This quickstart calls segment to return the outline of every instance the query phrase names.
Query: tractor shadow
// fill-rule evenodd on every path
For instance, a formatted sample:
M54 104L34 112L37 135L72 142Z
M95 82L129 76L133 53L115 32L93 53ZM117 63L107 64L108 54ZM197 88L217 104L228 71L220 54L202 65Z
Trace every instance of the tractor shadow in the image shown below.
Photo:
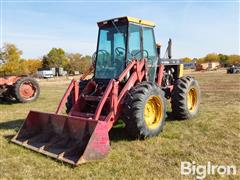
M19 104L19 102L15 100L1 100L0 98L0 104L5 105Z
M110 130L109 135L110 140L114 142L125 140L128 141L132 141L137 140L136 138L132 138L127 131L128 130L120 125L119 127L117 124L117 127L114 127ZM167 112L166 124L167 122L171 122L178 121L173 115L172 112Z
M20 128L22 124L24 119L17 119L17 120L2 122L0 124L0 130L11 130L15 129L15 131L18 131Z
M132 138L128 133L126 129L127 128L122 127L118 127L120 128L112 128L109 133L109 137L111 141L115 142L124 140L129 141L133 141L137 139Z
M172 112L168 112L166 113L167 115L166 122L167 122L170 121L168 122L173 121L178 121L174 116Z
M0 130L14 130L16 132L19 130L23 122L23 119L18 119L16 120L4 122L1 122L0 125ZM3 137L10 141L16 133L9 135L4 135Z

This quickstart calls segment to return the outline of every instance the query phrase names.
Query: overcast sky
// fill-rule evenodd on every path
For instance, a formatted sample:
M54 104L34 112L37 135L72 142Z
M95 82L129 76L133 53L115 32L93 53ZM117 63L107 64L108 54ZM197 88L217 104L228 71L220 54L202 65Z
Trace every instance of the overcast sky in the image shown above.
M45 2L48 0L37 1L17 0L13 1L3 0L1 4L1 43L8 42L16 44L18 48L22 50L24 58L36 58L41 57L49 51L53 47L63 48L66 52L77 52L91 55L96 49L98 26L97 28L96 22L107 19L122 16L132 16L142 19L151 20L156 23L155 31L156 39L159 42L166 48L168 38L171 37L173 41L173 58L190 57L201 57L209 53L239 54L239 1L183 1L179 2L175 1L146 1L142 2L132 1L96 1L92 2L88 1L52 1Z

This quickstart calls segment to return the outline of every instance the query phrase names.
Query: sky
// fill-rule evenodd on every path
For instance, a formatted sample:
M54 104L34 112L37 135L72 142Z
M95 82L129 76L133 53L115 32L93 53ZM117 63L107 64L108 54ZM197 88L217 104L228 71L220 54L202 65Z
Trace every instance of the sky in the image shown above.
M61 0L58 1L54 0L1 0L1 24L1 48L4 43L14 43L23 53L22 58L39 58L48 53L52 47L63 48L66 52L79 53L86 55L92 55L96 49L98 30L96 22L112 18L124 16L130 16L153 21L156 23L155 32L156 41L163 45L163 51L165 51L168 39L172 37L173 43L173 58L189 57L194 58L202 57L209 53L240 54L239 43L239 30L240 26L239 19L239 1L218 1L210 0L182 1L172 0L168 1L160 0L150 0L138 1L134 0L130 1L124 0L111 1L111 0L90 1L71 0L67 1Z

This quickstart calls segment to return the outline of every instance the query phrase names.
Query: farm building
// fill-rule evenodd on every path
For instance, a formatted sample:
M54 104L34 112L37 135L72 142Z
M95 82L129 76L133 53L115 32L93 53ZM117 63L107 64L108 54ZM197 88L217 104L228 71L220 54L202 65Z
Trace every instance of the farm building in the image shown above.
M196 64L196 71L207 70L212 70L217 69L220 65L220 63L218 62L205 62L207 63Z

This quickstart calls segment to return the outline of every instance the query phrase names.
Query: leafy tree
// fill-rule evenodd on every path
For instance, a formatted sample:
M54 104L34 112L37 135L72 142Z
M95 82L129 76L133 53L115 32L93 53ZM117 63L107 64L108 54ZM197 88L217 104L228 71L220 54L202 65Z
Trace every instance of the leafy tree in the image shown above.
M209 53L211 54L207 54L204 58L204 62L219 62L219 56L218 55L214 53Z
M31 74L31 75L36 73L37 69L41 67L42 65L42 61L33 59L25 60L21 58L22 52L22 51L17 48L14 44L6 43L5 43L0 53L0 58L4 63L4 64L0 66L0 74L3 75L26 75Z
M65 54L65 51L63 49L59 48L52 48L47 55L43 57L43 67L47 68L56 67L56 68L63 67L67 66L67 58Z
M240 55L229 55L228 57L228 61L229 65L239 65L240 63Z
M205 61L205 59L203 58L198 58L196 62L198 64L204 63Z
M69 74L74 74L74 71L78 71L82 73L88 69L91 64L91 57L89 56L82 56L81 54L77 53L71 53L67 55L68 61L68 65L67 63L66 70L67 70Z
M13 44L9 43L5 43L0 53L0 57L3 61L5 63L12 61L19 61L21 59L22 51L21 51Z
M69 74L74 74L74 71L79 71L81 68L81 61L82 55L78 53L71 53L67 55L68 61L68 63L66 69L67 70Z
M186 57L182 59L184 63L187 63L192 62L192 59L187 57Z
M81 59L81 67L82 67L80 71L81 72L83 73L84 72L91 66L92 61L92 57L87 55L88 56L83 56Z
M218 54L219 60L219 62L222 64L220 65L227 66L228 64L228 56L223 54Z
M23 64L26 69L26 74L28 74L32 75L36 73L38 71L36 70L42 67L42 61L38 59L29 59L24 61L23 60Z
M14 44L6 43L5 43L2 50L0 55L2 60L4 64L0 66L0 73L3 75L21 75L25 73L26 71L26 69L23 64L23 59L21 59L22 51L19 50Z

